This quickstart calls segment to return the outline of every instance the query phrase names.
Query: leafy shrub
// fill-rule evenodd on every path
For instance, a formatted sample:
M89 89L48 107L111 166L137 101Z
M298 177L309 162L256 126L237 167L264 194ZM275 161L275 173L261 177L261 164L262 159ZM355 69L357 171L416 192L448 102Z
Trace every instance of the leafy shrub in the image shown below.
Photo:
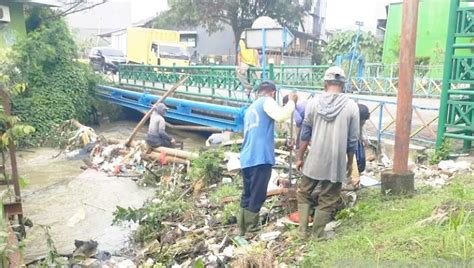
M323 59L323 63L335 62L337 56L342 54L349 53L350 50L356 37L356 31L346 31L338 33L333 37L329 41L324 51ZM382 54L382 43L376 39L374 35L370 32L361 32L359 39L357 50L365 57L366 62L380 62Z
M14 48L16 55L16 65L27 84L27 90L12 99L14 113L20 117L23 121L32 125L37 130L33 140L29 141L30 145L39 145L51 136L51 129L56 125L68 119L74 118L84 123L89 123L94 113L93 100L93 90L99 79L88 66L75 61L77 54L77 48L66 24L62 19L51 16L51 10L35 8L31 12L28 27L30 31L25 39L18 43Z

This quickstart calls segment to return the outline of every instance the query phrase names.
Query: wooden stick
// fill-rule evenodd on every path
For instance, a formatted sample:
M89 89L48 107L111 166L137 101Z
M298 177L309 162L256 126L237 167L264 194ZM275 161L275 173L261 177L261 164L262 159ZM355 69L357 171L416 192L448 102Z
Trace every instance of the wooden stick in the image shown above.
M153 106L144 116L134 129L131 134L127 140L125 144L129 148L130 144L140 128L144 125L151 115L155 107L164 102L165 99L173 93L180 86L190 77L188 76L184 76L179 80L177 84L176 84L171 88L162 96L160 98Z

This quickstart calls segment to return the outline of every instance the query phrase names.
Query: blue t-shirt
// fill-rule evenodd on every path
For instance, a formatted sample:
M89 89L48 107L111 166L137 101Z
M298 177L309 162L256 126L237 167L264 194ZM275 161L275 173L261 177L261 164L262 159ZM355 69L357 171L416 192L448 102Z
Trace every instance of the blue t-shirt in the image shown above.
M261 97L254 102L247 110L244 117L244 139L241 152L240 160L242 169L264 164L268 164L275 165L274 140L274 120L267 115L263 108L266 97Z

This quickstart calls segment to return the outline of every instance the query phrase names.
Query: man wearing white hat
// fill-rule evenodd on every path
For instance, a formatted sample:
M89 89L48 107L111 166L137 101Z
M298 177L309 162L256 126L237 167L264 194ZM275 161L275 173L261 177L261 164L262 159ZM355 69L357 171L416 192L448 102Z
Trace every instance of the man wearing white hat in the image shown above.
M315 210L312 231L312 236L316 239L322 236L325 225L330 222L337 207L342 183L346 180L347 174L351 174L354 155L360 131L358 105L346 95L343 92L345 81L344 71L339 67L334 66L329 68L325 73L324 80L324 92L317 95L307 104L305 118L302 125L300 150L297 156L296 168L302 170L303 176L298 186L297 198L301 233L306 237L308 222L308 217L312 209L310 205L316 203L310 195L318 184L322 187ZM303 157L310 142L311 147L304 162Z

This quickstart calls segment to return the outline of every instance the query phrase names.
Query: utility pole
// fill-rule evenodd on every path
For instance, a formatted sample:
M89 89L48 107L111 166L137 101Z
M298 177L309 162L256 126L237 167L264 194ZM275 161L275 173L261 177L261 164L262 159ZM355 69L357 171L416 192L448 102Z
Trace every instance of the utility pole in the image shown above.
M400 48L400 58L399 79L397 99L396 127L395 138L393 171L387 171L382 174L382 193L396 194L409 194L414 192L414 174L408 170L408 159L412 118L412 109L415 59L417 25L419 0L404 0L402 10L402 26Z

